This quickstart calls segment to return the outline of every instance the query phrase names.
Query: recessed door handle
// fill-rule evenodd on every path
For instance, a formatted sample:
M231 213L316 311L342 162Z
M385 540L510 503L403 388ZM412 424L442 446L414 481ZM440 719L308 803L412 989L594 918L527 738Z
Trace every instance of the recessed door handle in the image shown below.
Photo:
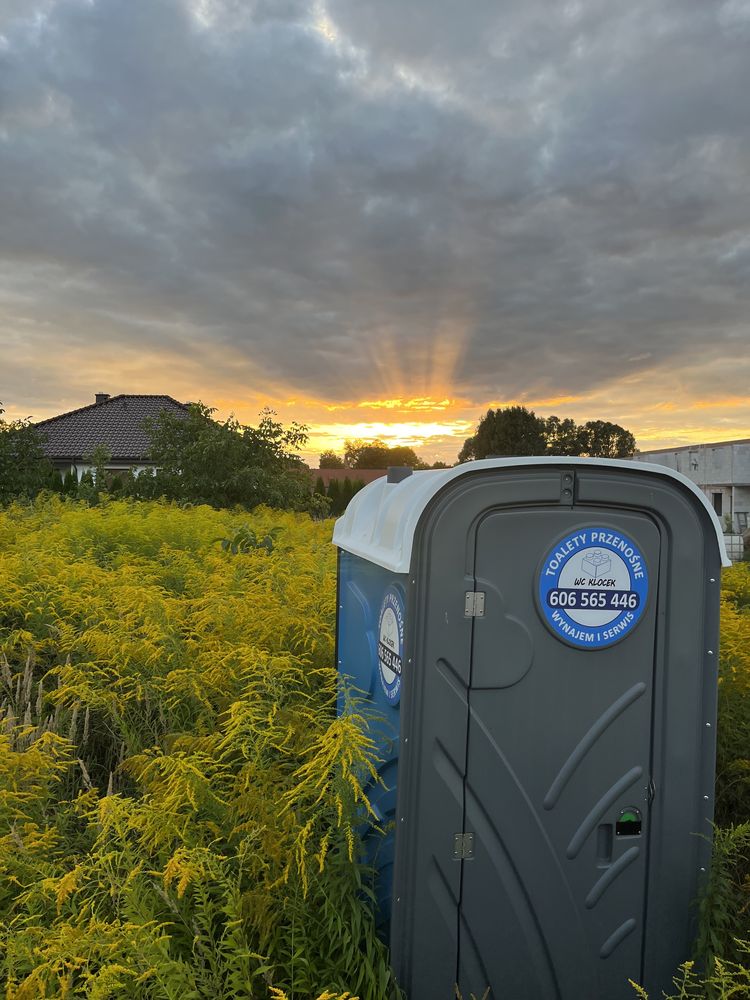
M597 833L597 867L607 867L611 864L613 849L613 828L611 823L599 825Z

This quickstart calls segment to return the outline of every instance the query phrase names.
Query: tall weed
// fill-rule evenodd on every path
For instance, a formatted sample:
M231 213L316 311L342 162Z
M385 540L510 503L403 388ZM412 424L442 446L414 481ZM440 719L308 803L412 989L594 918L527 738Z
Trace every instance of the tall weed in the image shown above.
M106 502L94 508L50 498L0 512L0 977L7 1000L53 997L237 1000L286 996L292 1000L353 990L363 1000L396 996L384 946L377 938L370 906L372 873L361 863L356 831L369 807L361 786L376 764L374 745L355 703L337 719L334 659L335 571L329 524L261 509L251 514L155 503ZM273 546L221 547L220 540L242 532L273 539Z
M704 968L713 969L716 959L739 963L743 957L738 938L750 938L750 822L723 828L717 826L714 831L712 863L708 883L700 900L699 936L696 945L696 956Z
M740 563L723 572L722 584L721 633L719 688L719 715L717 735L716 817L712 869L706 891L700 903L700 929L696 953L702 964L710 970L715 970L719 961L739 966L746 957L746 948L737 942L750 940L750 563Z
M745 1000L750 994L750 945L746 942L738 942L745 964L717 958L713 971L704 976L699 975L694 962L688 961L683 964L673 982L675 993L663 994L661 1000ZM650 1000L650 995L641 987L631 981L635 995L643 1000Z
M696 963L691 961L682 966L674 984L676 992L667 999L703 998L713 1000L750 997L750 830L750 564L740 563L724 571L722 581L720 666L719 671L719 714L717 735L716 826L714 832L712 866L707 885L699 903L699 932L695 950ZM637 995L645 999L648 994L634 984Z
M722 585L719 702L719 724L717 736L716 822L722 825L735 824L750 821L750 563L739 563L724 571Z

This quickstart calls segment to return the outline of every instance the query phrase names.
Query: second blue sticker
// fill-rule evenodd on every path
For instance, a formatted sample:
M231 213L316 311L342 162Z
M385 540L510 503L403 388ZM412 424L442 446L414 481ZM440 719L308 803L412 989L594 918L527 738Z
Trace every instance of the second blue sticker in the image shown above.
M392 704L397 704L400 698L404 648L404 609L400 593L392 586L385 594L380 612L378 628L378 665L381 684L387 700Z

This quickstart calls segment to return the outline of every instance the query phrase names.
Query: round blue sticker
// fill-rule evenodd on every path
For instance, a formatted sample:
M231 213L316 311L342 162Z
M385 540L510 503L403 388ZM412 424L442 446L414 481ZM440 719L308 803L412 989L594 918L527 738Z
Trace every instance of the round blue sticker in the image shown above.
M391 704L397 704L400 698L404 643L404 609L401 596L395 588L390 588L385 595L380 609L378 632L378 662L380 681L386 697Z
M645 560L637 544L628 536L604 527L587 527L579 529L560 540L547 555L540 570L538 595L541 613L551 631L560 639L578 648L601 649L620 641L634 629L644 613L648 594L648 573Z

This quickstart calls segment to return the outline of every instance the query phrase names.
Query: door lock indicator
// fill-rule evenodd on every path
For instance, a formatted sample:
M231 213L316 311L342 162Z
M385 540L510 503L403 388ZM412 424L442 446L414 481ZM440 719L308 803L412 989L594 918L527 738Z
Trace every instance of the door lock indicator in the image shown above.
M621 811L620 815L616 823L615 832L617 837L630 836L640 836L642 831L642 821L641 812L635 807L627 807Z

